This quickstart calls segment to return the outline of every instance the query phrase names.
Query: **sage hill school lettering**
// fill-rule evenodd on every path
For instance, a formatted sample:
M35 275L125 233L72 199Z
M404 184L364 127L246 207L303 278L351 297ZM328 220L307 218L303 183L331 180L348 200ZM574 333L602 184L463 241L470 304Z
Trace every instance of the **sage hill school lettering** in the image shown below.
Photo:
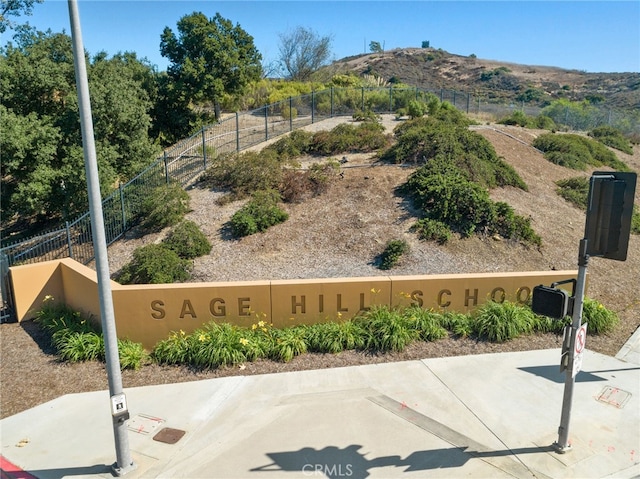
M285 304L273 305L253 304L250 296L183 299L171 302L160 299L151 300L149 307L150 316L153 320L174 319L239 318L253 316L257 311L276 310L292 317L317 314L334 315L352 314L369 309L373 303L385 304L384 298L373 296L368 292L362 292L327 294L291 294ZM502 303L510 297L507 291L504 287L496 287L481 295L479 288L467 288L459 290L445 288L432 291L417 289L402 295L408 305L428 308L432 307L447 308L454 304L469 308L473 308L486 301ZM514 291L511 300L520 303L527 303L531 295L531 287L522 285Z

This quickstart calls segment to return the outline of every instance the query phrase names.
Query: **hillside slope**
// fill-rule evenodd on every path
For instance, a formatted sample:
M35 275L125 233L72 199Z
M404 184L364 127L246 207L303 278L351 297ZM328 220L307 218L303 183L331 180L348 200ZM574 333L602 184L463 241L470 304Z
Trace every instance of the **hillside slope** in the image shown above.
M452 54L445 51L431 48L405 48L392 50L382 53L373 53L344 58L335 62L325 69L325 74L354 72L359 75L365 73L378 76L387 81L393 78L409 85L434 90L443 89L470 92L479 98L514 101L528 90L530 95L540 96L530 104L540 104L563 97L573 101L581 101L588 97L601 98L607 106L626 109L640 108L640 72L614 73L590 73L553 67L524 65Z
M347 160L342 169L343 177L336 180L327 193L299 204L284 205L290 219L264 232L240 239L229 238L225 225L241 204L237 202L218 207L214 202L222 193L196 187L189 190L192 211L186 217L198 223L214 246L210 255L196 259L192 281L223 281L393 275L577 269L578 244L584 233L584 213L555 194L555 180L591 173L572 170L549 163L530 144L540 131L498 125L473 127L491 142L499 155L512 165L528 185L528 192L513 188L497 188L490 193L494 200L509 202L518 214L530 217L535 231L542 237L543 245L540 250L492 238L474 237L467 239L454 238L444 246L421 241L408 230L417 218L407 203L393 193L395 188L404 182L413 168L381 164L370 154L346 155ZM640 291L637 286L640 269L640 237L632 235L627 262L593 258L589 266L589 296L619 312L624 323L622 335L626 339L640 324ZM164 233L137 238L132 236L111 246L109 250L112 274L116 272L130 259L134 248L150 242L159 242ZM378 269L374 261L389 240L402 238L410 244L410 251L403 256L401 263L390 272ZM640 172L640 148L636 147L634 156L619 154L619 158ZM345 119L335 118L306 127L311 130L328 130ZM383 122L389 132L399 123L391 115L386 115ZM306 162L321 160L307 157Z

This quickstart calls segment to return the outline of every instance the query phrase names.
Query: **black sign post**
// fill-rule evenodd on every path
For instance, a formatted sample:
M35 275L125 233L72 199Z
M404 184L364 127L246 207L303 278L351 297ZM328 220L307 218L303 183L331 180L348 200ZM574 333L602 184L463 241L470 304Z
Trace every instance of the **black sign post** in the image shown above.
M565 383L560 426L558 430L558 440L554 445L558 453L564 453L570 450L569 437L569 427L575 379L579 366L575 368L576 354L576 340L582 327L582 315L587 265L590 256L601 257L622 261L626 261L637 175L633 173L621 172L595 172L591 177L584 239L580 241L578 264L578 275L573 300L572 323L564 333L569 343L564 347L561 362L565 371ZM579 351L583 351L585 338L583 332Z

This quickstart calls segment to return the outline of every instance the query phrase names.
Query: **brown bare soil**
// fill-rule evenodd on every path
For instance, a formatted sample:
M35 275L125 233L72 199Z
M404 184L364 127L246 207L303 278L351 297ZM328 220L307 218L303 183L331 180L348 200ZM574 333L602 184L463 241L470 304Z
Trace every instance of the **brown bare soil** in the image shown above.
M199 224L214 245L211 255L196 260L192 281L214 281L371 276L389 274L375 267L375 259L389 239L404 238L410 245L410 251L393 271L393 275L567 269L577 269L578 244L584 232L584 213L556 196L554 183L557 179L592 173L570 170L550 164L529 144L540 132L513 127L482 125L473 128L491 141L497 152L512 164L528 185L529 192L508 188L492 190L492 198L510 203L519 214L531 217L533 227L544 241L540 251L495 238L477 237L463 240L456 238L443 246L418 241L408 229L415 219L412 210L393 191L411 174L412 168L379 164L373 155L348 155L342 169L343 177L337 179L327 193L299 204L286 205L290 220L263 233L238 240L226 238L224 225L241 204L217 205L215 200L221 193L196 186L190 189L192 211L187 217ZM0 417L9 416L65 394L107 389L106 369L99 363L65 364L57 360L46 337L33 322L0 324ZM209 371L196 371L186 367L165 367L146 365L140 371L123 371L124 386L129 387L197 380L216 377L326 368L423 358L553 348L560 348L561 339L554 334L539 334L497 344L465 339L448 338L432 343L416 343L401 353L375 355L351 351L335 354L305 354L288 363L263 361ZM632 235L627 262L594 258L590 260L588 294L619 313L620 325L608 336L589 336L587 347L602 354L615 355L640 324L640 237ZM111 273L115 273L129 260L134 249L147 243L160 241L166 232L141 237L132 232L128 237L109 248ZM640 171L640 149L636 145L634 155L616 154L636 171ZM391 115L383 119L390 132L397 123ZM325 122L308 127L312 129L330 129L335 124Z

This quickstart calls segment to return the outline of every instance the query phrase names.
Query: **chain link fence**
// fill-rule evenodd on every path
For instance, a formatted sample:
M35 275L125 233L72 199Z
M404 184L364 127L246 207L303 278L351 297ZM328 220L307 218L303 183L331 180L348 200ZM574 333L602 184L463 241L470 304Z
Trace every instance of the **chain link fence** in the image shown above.
M379 114L392 113L407 107L412 100L427 100L433 95L467 113L498 119L519 110L533 117L541 112L539 107L487 101L466 92L447 90L430 90L418 88L366 87L362 88L332 88L280 101L251 111L233 114L212 125L203 128L197 133L168 149L147 168L125 184L121 185L102 201L106 238L108 246L121 238L125 232L136 225L141 213L143 201L157 187L174 181L185 187L202 174L219 155L241 151L299 128L334 117L351 116L356 112L369 110ZM8 271L10 266L70 257L84 264L90 263L94 258L94 253L89 212L85 213L62 227L0 248L0 321L8 319L11 314L11 295ZM552 112L554 121L573 130L587 130L603 124L624 126L624 131L640 132L639 121L613 109L600 108L590 109L588 114L578 114L569 108Z

